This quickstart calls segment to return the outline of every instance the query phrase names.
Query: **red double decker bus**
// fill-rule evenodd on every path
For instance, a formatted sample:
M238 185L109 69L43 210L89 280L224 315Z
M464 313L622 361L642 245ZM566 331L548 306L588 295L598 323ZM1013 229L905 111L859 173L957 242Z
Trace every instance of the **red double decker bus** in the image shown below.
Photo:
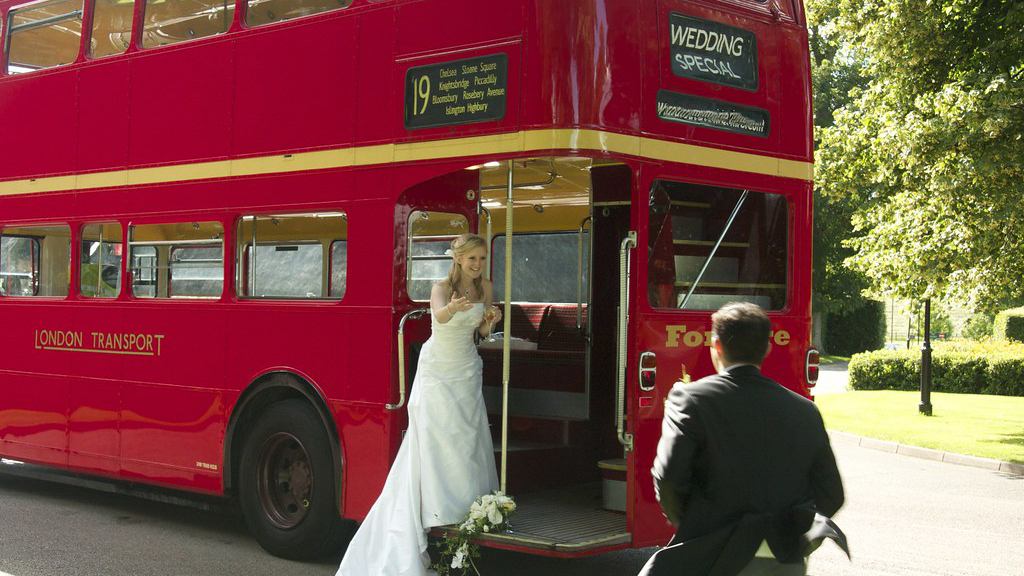
M671 531L654 497L650 470L660 431L663 398L674 382L708 375L710 313L729 300L755 301L770 313L774 330L764 372L801 394L810 395L817 359L810 345L812 140L807 36L800 0L509 0L483 4L469 0L0 0L0 323L0 457L113 479L239 499L255 537L271 553L303 559L335 550L378 495L406 427L405 403L420 346L429 335L428 289L449 267L444 251L452 237L471 230L488 238L496 298L507 307L500 338L482 343L484 386L504 484L520 505L514 534L487 536L486 545L566 557L664 543Z

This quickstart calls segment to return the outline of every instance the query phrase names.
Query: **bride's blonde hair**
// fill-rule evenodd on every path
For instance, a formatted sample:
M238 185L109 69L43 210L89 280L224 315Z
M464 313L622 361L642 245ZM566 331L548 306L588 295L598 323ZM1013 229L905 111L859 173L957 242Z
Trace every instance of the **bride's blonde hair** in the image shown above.
M487 246L485 240L480 236L473 234L463 234L453 240L451 244L451 248L453 261L448 276L448 281L450 294L455 293L457 288L461 283L462 271L458 262L458 258L467 254L474 249L482 247L487 253ZM483 295L482 282L482 276L473 279L473 289L475 298L479 298Z

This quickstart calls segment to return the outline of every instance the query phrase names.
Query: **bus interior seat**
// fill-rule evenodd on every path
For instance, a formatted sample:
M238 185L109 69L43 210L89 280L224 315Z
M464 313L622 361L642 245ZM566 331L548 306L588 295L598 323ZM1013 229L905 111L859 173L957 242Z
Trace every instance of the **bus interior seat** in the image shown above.
M544 310L537 332L538 350L547 350L573 352L584 352L586 348L586 340L584 336L586 325L586 307L581 316L581 331L576 329L576 319L577 309L575 305L566 307L549 305Z
M597 480L593 458L591 440L593 433L591 423L567 412L559 414L558 406L548 406L549 412L543 416L518 411L510 406L509 419L509 489L522 493ZM537 350L513 350L510 360L510 385L512 397L527 397L542 391L586 394L586 340L576 329L576 305L526 303L512 305L510 326L514 337L531 339L537 343ZM501 387L501 348L480 349L484 365L484 387ZM493 417L500 414L500 406L489 402L489 412ZM495 437L495 448L500 447L500 438ZM585 329L586 315L585 308L582 319ZM495 434L500 433L500 427L493 427Z

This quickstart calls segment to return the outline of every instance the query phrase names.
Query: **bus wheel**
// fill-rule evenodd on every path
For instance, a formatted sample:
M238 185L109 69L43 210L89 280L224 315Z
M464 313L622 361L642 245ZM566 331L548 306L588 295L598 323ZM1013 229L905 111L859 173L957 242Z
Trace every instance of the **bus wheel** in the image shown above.
M238 497L248 525L262 547L275 556L300 560L317 558L339 550L351 530L350 523L341 519L336 504L336 490L340 483L335 474L329 436L321 424L321 419L312 406L300 400L286 400L273 405L260 417L246 438L241 459Z

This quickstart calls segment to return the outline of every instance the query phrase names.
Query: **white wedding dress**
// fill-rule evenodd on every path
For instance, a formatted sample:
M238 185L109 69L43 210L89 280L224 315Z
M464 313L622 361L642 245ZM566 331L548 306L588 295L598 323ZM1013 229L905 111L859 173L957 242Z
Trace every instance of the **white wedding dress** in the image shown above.
M432 335L422 347L408 405L409 426L381 493L347 548L336 576L420 576L428 574L427 531L431 527L462 522L474 500L498 488L493 447L481 390L482 363L473 341L473 332L482 320L483 303L475 303L471 310L458 313L445 325L432 318Z

